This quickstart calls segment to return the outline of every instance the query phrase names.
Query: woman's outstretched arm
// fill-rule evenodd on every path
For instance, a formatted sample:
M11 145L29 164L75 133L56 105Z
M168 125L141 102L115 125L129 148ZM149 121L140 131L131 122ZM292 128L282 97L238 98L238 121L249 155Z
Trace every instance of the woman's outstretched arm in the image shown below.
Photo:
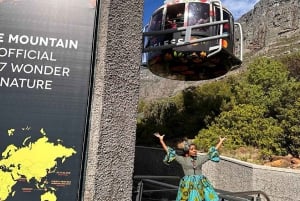
M223 137L219 137L219 141L215 148L218 150L221 146L223 142L226 138L227 137L221 138Z
M168 149L166 143L165 145L164 139L163 139L165 135L161 135L158 133L154 133L154 137L155 135L158 139L159 137L160 143L163 149L167 152Z

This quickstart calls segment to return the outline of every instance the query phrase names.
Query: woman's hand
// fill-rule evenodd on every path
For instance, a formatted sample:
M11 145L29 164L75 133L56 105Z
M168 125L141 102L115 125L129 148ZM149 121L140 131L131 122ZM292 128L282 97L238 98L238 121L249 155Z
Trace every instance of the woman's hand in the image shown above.
M226 140L226 137L221 137L220 135L219 140L219 141L217 145L216 146L217 151L221 146L224 140Z
M158 133L154 133L153 135L157 137L158 139L159 137L160 143L161 144L163 149L167 152L168 150L168 148L163 139L165 135L162 135Z
M219 140L222 144L226 139L226 137L223 137L223 139L220 135Z
M165 135L161 135L158 133L154 133L153 135L157 137L158 138L160 139L158 140L163 140L163 139Z

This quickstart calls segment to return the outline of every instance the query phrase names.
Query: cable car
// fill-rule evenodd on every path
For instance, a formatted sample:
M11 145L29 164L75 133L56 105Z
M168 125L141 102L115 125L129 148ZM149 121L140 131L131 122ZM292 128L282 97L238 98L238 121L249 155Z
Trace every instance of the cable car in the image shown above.
M224 75L233 69L240 66L242 62L242 37L242 28L240 24L234 22L233 16L227 9L223 7L220 0L166 0L163 5L152 14L150 21L143 29L143 44L142 65L147 67L153 73L162 77L177 80L191 81L204 80L216 78ZM235 55L235 52L239 53L239 57ZM235 39L235 32L237 32L237 36Z

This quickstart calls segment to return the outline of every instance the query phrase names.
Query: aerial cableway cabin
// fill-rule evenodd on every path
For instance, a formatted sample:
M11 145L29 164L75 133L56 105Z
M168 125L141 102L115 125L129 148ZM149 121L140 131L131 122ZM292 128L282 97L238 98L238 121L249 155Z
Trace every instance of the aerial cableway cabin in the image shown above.
M164 5L157 9L152 15L149 23L144 27L143 34L143 49L142 64L148 68L153 73L162 77L177 80L191 81L204 80L216 78L224 75L232 69L240 66L242 62L242 29L239 23L235 23L232 15L227 9L223 7L220 0L166 0Z

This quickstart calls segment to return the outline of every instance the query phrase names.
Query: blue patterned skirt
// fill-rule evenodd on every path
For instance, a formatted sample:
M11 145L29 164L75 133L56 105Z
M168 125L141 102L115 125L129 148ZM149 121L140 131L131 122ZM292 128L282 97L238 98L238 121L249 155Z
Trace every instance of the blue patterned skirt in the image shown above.
M177 195L176 201L219 201L219 198L213 187L204 175L188 175L183 177L180 181L179 187Z

